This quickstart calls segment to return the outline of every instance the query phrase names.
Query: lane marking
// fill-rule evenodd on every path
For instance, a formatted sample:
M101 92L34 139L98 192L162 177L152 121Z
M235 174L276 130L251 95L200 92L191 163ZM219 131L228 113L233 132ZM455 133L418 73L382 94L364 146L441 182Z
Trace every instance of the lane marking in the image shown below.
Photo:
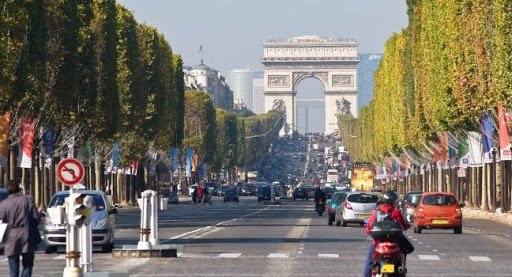
M221 253L216 257L219 258L238 258L243 254L241 253Z
M440 260L439 256L435 255L418 255L418 258L421 260Z
M469 259L473 261L474 262L490 262L492 261L489 257L485 256L469 256Z
M303 253L303 251L298 251L297 253L300 255L304 254Z
M56 260L61 260L66 259L66 255L61 255L57 256L51 259Z
M280 253L271 253L266 257L271 258L289 258L289 255L288 254Z
M214 229L227 223L242 219L246 217L254 215L269 209L271 207L266 207L266 208L258 210L258 211L236 218L230 220L224 221L217 223L214 226L210 225L200 228L187 232L171 237L160 242L162 244L164 244L170 241L174 240L194 234L200 232L204 231L208 231L212 229Z
M438 252L438 250L436 249L431 250L434 252Z
M323 258L339 258L339 254L334 254L322 253L318 253L318 257Z

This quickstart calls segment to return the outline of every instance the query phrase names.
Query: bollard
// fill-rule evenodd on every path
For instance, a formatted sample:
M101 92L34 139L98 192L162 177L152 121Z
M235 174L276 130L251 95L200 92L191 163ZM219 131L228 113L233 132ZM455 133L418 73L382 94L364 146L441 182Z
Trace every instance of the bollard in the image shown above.
M271 204L274 204L275 202L275 186L273 185L271 185L271 196L270 194L271 200Z
M159 244L158 235L158 193L155 191L149 191L151 195L150 200L150 211L151 209L150 218L150 230L149 241L153 247Z
M150 214L149 216L150 208L150 203L149 203L151 195L150 191L145 191L141 193L142 198L137 199L139 206L141 210L140 233L140 239L137 246L137 249L142 250L151 250L151 244L149 240L150 231Z

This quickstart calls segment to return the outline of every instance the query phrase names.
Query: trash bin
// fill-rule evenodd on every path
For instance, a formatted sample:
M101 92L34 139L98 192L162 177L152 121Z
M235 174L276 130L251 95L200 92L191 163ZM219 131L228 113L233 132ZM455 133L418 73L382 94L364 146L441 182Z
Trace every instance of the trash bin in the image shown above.
M160 210L167 210L168 208L168 198L164 197L161 197L160 200Z

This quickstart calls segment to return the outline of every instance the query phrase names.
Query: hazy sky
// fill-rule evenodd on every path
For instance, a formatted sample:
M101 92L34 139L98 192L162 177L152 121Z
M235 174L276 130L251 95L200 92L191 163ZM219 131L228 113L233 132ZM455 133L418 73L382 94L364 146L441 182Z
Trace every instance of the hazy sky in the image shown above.
M222 72L238 68L253 67L261 68L262 44L266 39L283 38L305 35L316 35L337 38L355 38L359 43L359 52L383 52L384 43L391 34L399 31L407 25L407 17L405 0L117 0L122 4L134 12L137 20L156 27L171 44L174 51L182 55L186 65L197 65L200 61L199 46L203 45L203 62L214 67Z

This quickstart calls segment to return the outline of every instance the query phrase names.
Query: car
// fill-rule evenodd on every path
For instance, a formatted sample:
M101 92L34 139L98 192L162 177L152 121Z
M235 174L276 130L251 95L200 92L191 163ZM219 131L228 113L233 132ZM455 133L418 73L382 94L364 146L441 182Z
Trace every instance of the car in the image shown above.
M236 188L230 188L225 192L224 197L224 199L223 200L225 204L228 201L232 201L239 202L239 197L238 192Z
M336 191L336 189L332 187L324 187L323 191L325 192L327 200L328 199L330 199Z
M106 253L110 253L114 247L115 221L115 215L117 211L116 207L111 206L107 199L103 191L87 190L75 190L76 193L84 194L92 197L95 208L92 214L92 219L91 221L93 246L101 246L102 252ZM45 213L43 229L43 240L45 244L45 253L49 254L56 252L58 247L66 247L66 224L54 224L49 214ZM58 206L62 206L65 204L65 200L69 195L69 191L60 191L53 195L48 205L49 208Z
M328 225L332 225L335 221L337 226L341 225L341 218L340 205L344 200L346 196L347 192L335 192L332 196L328 203Z
M197 184L194 184L190 186L189 189L189 196L192 197L195 190L198 186Z
M292 200L294 201L299 198L303 200L304 200L308 201L309 197L308 195L308 191L305 188L301 187L297 187L299 188L295 188L292 195Z
M241 185L240 196L250 196L255 195L256 185L257 184L251 183L245 183Z
M204 187L208 188L208 193L209 195L213 195L216 194L216 184L212 182L206 182L205 184L204 182Z
M225 192L231 187L225 185L221 186L217 191L216 189L216 195L219 196L224 196Z
M408 222L412 222L414 217L414 212L419 200L420 199L423 192L417 191L413 191L415 192L407 192L399 203L399 207L403 216L405 217Z
M340 226L346 227L348 223L357 223L364 226L366 220L370 217L372 212L375 208L378 200L378 196L372 193L364 192L359 192L348 192L341 206Z
M423 193L419 200L414 213L414 233L422 233L422 229L453 229L455 234L462 234L462 212L461 208L464 207L464 204L460 204L453 193L439 192L431 192L429 193Z
M271 189L270 185L266 184L268 185L259 185L258 188L258 202L260 202L266 200L271 200Z

